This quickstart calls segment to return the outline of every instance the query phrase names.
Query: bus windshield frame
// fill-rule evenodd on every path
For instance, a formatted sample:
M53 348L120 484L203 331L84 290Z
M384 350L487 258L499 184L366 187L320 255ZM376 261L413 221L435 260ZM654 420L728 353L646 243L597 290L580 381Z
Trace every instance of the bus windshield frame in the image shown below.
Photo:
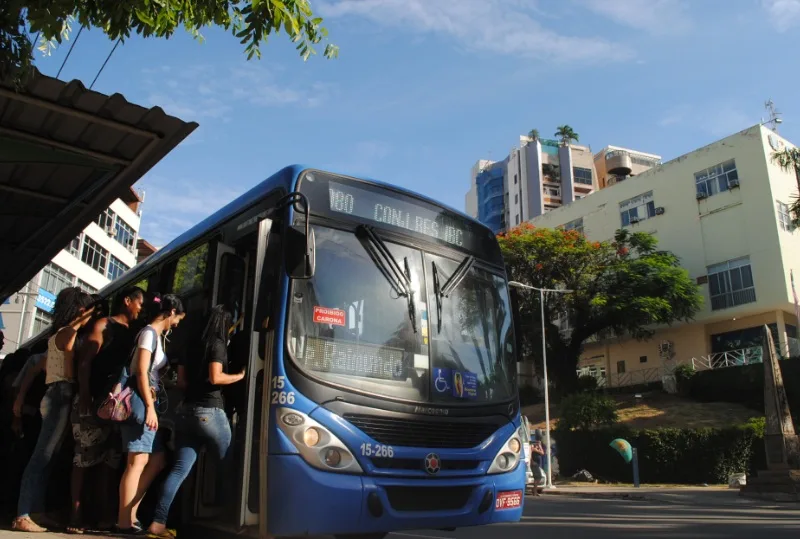
M387 267L370 254L370 240L357 232L363 219L339 213L312 220L316 241L317 270L313 279L292 281L286 327L288 356L298 369L315 382L363 395L415 404L433 404L445 406L491 406L512 401L517 395L512 313L506 279L503 270L475 252L465 255L463 246L452 245L397 227L379 227L374 232L393 260L389 265L406 274L394 282L387 274ZM434 272L443 284L447 281L455 284L444 298L434 284ZM457 279L452 279L467 257L473 260ZM319 196L311 202L312 215L319 212ZM380 188L394 197L393 190ZM396 284L400 281L408 282L407 287Z

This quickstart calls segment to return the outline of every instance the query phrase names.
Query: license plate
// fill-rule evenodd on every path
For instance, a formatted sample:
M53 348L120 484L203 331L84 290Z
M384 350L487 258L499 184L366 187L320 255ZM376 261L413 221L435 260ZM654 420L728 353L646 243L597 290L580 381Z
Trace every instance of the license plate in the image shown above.
M496 499L495 508L497 510L513 509L521 506L522 500L522 491L509 491L499 492Z

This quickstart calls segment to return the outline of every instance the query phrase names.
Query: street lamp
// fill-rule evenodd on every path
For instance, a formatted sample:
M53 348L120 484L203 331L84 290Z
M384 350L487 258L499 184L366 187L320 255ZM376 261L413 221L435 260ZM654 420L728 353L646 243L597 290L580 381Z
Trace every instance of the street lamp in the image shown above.
M548 289L535 287L515 281L509 281L509 286L520 289L527 290L534 290L539 292L540 298L542 340L543 366L544 393L546 422L546 436L547 446L546 451L547 469L546 488L555 488L552 483L552 466L550 426L549 392L545 332L545 320L544 297L545 292L564 293L569 293L573 290L561 289Z

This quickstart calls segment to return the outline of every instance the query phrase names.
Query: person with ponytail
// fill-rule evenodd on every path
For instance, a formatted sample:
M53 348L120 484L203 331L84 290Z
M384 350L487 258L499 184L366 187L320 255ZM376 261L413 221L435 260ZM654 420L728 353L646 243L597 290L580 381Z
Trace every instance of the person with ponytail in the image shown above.
M91 296L76 287L62 289L56 298L52 323L47 342L47 351L43 360L30 369L22 383L14 405L14 415L20 417L31 382L44 367L46 374L45 382L48 387L40 405L42 424L35 448L23 474L18 505L17 516L12 525L13 529L25 532L41 533L47 531L30 517L34 511L43 512L50 468L49 464L62 443L70 423L71 404L74 393L75 372L74 355L78 331L91 320L93 309Z
M229 375L227 349L228 337L233 327L232 313L222 305L217 305L211 311L201 339L196 347L178 367L178 386L186 392L184 400L177 410L176 425L175 461L165 481L156 504L154 518L148 530L151 537L171 539L173 535L166 527L169 511L179 488L190 472L201 449L208 446L214 456L222 460L226 458L231 442L231 429L224 408L221 387L239 382L245 377L245 370Z
M159 421L155 398L160 380L159 371L168 365L164 341L166 334L178 325L185 316L183 303L177 295L168 294L163 296L155 295L147 300L145 308L147 326L139 332L129 370L132 385L145 404L145 420L143 424L122 424L120 428L123 450L127 452L127 464L120 483L117 531L123 534L135 534L143 532L137 517L138 508L149 486L165 466L165 450L164 432L159 432Z

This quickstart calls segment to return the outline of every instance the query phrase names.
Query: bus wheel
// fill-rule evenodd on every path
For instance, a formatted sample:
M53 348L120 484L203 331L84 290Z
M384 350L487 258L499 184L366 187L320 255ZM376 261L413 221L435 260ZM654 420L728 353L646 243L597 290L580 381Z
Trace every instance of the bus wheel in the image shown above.
M357 534L345 534L335 535L335 539L382 539L388 535L388 533L382 532L375 532L377 533Z

